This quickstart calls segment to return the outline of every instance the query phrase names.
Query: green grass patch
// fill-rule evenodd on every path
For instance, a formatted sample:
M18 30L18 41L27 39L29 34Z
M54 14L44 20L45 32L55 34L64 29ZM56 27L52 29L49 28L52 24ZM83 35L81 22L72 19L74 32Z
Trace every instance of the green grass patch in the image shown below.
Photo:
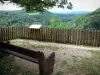
M58 71L56 75L64 75L63 72L59 71L59 73Z
M76 57L76 60L75 60L73 65L70 65L69 69L68 67L67 70L69 72L74 72L79 73L85 75L100 75L100 51L92 51L93 56L90 58L81 58L81 60L78 60ZM74 59L75 59L75 58L74 57Z
M96 59L100 59L100 51L91 51L93 55Z
M15 63L15 61L14 56L2 56L4 57L0 58L0 75L37 75L32 72L26 69L22 69L24 68Z

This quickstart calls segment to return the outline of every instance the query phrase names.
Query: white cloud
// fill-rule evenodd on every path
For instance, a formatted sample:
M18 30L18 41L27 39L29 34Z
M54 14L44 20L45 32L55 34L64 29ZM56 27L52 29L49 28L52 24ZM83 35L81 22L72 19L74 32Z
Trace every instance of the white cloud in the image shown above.
M7 2L4 4L0 4L0 10L21 10L23 8L21 8L15 4Z
M100 0L70 0L72 3L75 9L76 8L85 10L92 11L100 7Z
M48 10L54 12L59 12L57 13L61 12L65 12L78 11L93 11L98 8L100 7L100 0L68 0L68 1L72 2L73 6L73 9L72 10L66 9L68 8L63 9L55 7L51 9ZM0 6L0 10L18 10L23 9L14 4L8 4L8 1L7 3L3 5L1 3Z
M73 6L73 9L71 10L66 9L68 8L62 9L58 9L60 8L55 7L49 10L49 11L56 12L65 12L78 11L93 11L100 7L100 0L67 0L71 2L72 2Z

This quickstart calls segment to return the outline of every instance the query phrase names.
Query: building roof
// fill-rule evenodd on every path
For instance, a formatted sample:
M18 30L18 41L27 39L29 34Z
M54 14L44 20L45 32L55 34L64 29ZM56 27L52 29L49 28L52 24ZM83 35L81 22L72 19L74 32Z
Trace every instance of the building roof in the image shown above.
M38 24L34 24L32 25L28 28L35 29L40 29L42 25Z

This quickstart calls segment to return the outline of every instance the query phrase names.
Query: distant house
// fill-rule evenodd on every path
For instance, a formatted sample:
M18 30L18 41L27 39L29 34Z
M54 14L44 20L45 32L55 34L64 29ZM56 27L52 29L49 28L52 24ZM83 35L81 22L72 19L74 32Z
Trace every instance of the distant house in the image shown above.
M40 24L32 24L29 28L31 29L31 33L39 32L41 27L43 26Z
M28 28L33 29L40 29L42 25L38 24L33 24Z

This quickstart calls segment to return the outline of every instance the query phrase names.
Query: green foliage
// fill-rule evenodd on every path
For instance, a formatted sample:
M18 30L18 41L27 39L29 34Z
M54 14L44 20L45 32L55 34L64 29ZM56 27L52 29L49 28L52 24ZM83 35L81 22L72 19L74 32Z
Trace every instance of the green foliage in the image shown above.
M23 68L15 63L15 58L12 56L6 56L5 52L3 55L2 53L2 59L0 56L0 75L34 75L33 72L23 69ZM1 51L0 53L1 55Z
M22 10L20 11L0 11L0 27L4 27L15 26L27 26L28 27L32 24L37 23L41 23L42 25L42 27L48 27L50 24L50 27L63 28L65 27L66 23L66 22L70 21L70 18L75 15L69 15L71 16L67 15L61 15L52 13L45 10L45 12L41 13L38 12L34 13L28 13L24 11L26 10Z
M12 57L2 57L4 58L0 59L0 75L17 75L19 70L19 67L15 65L13 61L14 61L14 58Z
M63 72L59 71L59 73L58 71L56 75L64 75Z
M68 19L64 22L61 21L62 18L56 19L57 18L53 18L51 19L50 20L50 26L48 27L53 28L66 28L67 27L66 23L69 22Z
M95 11L91 13L85 15L77 16L72 19L72 21L70 21L70 25L74 26L73 27L73 28L78 29L91 29L100 30L100 8ZM67 22L67 24L68 24L68 23Z
M51 29L52 27L55 28L59 25L59 23L58 19L54 18L53 17L50 21L51 25L50 24Z
M72 72L79 73L75 75L100 75L100 63L99 65L100 61L99 58L100 60L100 51L97 51L93 50L92 52L91 50L92 56L93 57L88 58L84 57L84 59L82 56L80 60L77 59L79 58L74 58L74 63L72 65L71 64L69 68L67 68L68 73L69 72Z
M4 27L15 26L30 26L31 24L38 23L42 23L43 27L47 27L50 23L49 24L49 19L53 17L54 16L56 16L51 13L47 11L46 11L43 13L37 13L39 14L35 13L31 13L29 14L28 12L28 14L23 10L20 11L0 11L0 27Z
M72 9L73 4L72 6L71 2L69 2L66 0L0 0L1 3L4 3L5 1L9 1L17 4L21 6L21 7L25 7L25 8L28 12L32 11L30 12L35 11L43 12L46 8L48 8L46 9L51 8L55 6L58 6L60 8L64 8L64 4L65 6L66 4L68 9Z
M69 20L64 22L58 21L58 19L53 19L55 18L51 19L50 23L51 23L50 27L55 28L62 28L75 29L91 29L100 30L100 8L95 11L91 13L83 15L75 16L71 19L73 20Z

